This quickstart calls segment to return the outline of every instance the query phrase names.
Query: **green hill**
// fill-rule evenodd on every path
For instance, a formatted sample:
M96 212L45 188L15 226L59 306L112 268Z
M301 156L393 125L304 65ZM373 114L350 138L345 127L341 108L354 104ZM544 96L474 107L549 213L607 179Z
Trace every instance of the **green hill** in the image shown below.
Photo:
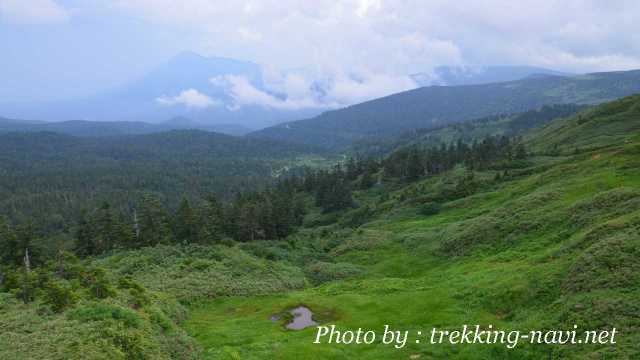
M537 151L559 151L565 153L572 151L595 149L616 144L622 145L630 142L640 131L640 94L608 103L576 116L551 123L538 131L534 132L529 138L530 147Z
M332 149L340 149L356 141L384 137L419 128L434 128L453 123L495 115L515 113L536 109L549 104L597 104L640 92L640 70L619 72L597 73L571 77L551 76L529 78L510 82L463 86L438 86L424 87L351 106L343 109L326 112L314 118L281 124L252 133L252 136L265 137L317 145Z
M77 263L59 256L33 271L37 276L4 266L7 275L0 296L0 329L0 358L303 359L634 359L640 357L640 137L639 96L632 96L549 122L545 127L524 133L526 153L511 151L520 144L486 138L475 148L463 147L442 152L417 149L406 158L395 152L379 166L365 166L354 172L338 169L332 174L319 172L303 181L285 184L307 209L303 225L284 239L244 240L221 239L209 244L168 242L157 246L118 249ZM616 344L534 345L523 339L511 349L503 344L449 345L415 341L419 330L425 335L434 327L447 331L458 330L465 324L521 332L559 330L617 330ZM399 349L376 342L370 345L314 344L317 329L287 330L290 308L306 306L320 325L335 325L338 330L374 330L380 334L386 324L395 330L409 331L409 340ZM273 197L247 194L228 208L224 213L248 227L274 213L260 212ZM320 194L345 185L340 179L351 182L354 202L335 212L316 206ZM426 167L415 177L398 177L385 170L397 166L413 169L416 159ZM171 217L176 234L193 221L186 206ZM10 227L0 224L0 240L13 237ZM33 301L20 301L25 289L33 289ZM375 168L375 181L362 185L371 168ZM25 229L19 228L15 236L24 239ZM410 159L399 165L395 159ZM109 228L99 221L94 226Z
M555 105L546 105L540 108L520 113L491 116L430 129L416 129L402 134L381 139L357 142L349 147L348 151L359 156L383 156L401 147L416 145L424 147L438 147L444 144L449 144L461 141L471 144L475 141L479 141L488 136L505 136L512 137L521 135L530 130L544 125L554 120L572 115L586 108L588 106L569 104L557 104Z

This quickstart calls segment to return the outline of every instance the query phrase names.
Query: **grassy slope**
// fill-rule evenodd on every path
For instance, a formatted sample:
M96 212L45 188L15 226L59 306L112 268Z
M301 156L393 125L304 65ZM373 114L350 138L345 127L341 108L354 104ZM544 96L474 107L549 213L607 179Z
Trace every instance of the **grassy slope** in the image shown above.
M431 216L420 215L421 203L443 196L464 174L460 169L410 185L384 184L397 190L387 195L380 187L356 194L361 207L341 215L338 225L316 211L307 218L308 227L285 241L268 241L210 246L163 246L119 253L92 261L109 269L114 285L127 274L146 286L149 303L141 307L131 306L136 296L131 290L118 288L116 296L101 300L81 300L75 307L58 314L39 304L21 305L12 294L0 294L0 358L70 359L75 358L186 358L197 357L230 359L357 358L445 358L468 359L539 359L553 354L554 358L632 359L640 357L640 253L640 135L638 131L640 97L615 102L575 117L555 122L528 138L529 148L538 151L527 169L511 169L509 175L496 181L494 170L476 173L477 191L468 198L441 200L442 212ZM313 345L314 330L285 331L280 323L272 323L269 316L300 304L308 305L321 323L333 323L342 328L365 328L380 331L384 324L413 331L478 323L523 330L562 328L596 329L616 326L621 332L617 347L573 346L559 347L523 346L511 351L499 345L453 346L408 343L403 350L380 346ZM184 329L199 341L200 349L183 333L184 308L175 299L192 307ZM357 229L344 228L344 224L365 222Z
M427 217L418 215L417 206L399 199L430 195L445 179L430 179L400 190L387 202L380 202L373 191L360 195L359 199L376 207L377 217L357 231L332 235L332 227L309 231L298 236L325 251L336 262L353 264L365 270L360 276L329 282L319 286L273 296L221 298L193 309L185 328L202 343L206 358L254 359L275 358L409 358L412 354L425 358L494 359L539 359L553 354L554 358L611 358L630 359L640 357L640 285L640 136L633 132L640 122L636 112L640 100L636 97L599 108L588 123L577 124L579 117L549 127L531 140L531 147L539 150L570 139L575 144L589 143L589 137L603 138L602 134L586 131L585 126L611 132L612 117L618 119L613 141L598 144L598 150L580 152L569 156L537 157L530 169L522 170L499 182L483 181L479 191L467 198L446 202L439 214ZM520 345L516 350L507 350L501 345L452 346L409 343L402 351L379 345L313 345L315 329L293 332L269 320L270 315L299 304L305 304L318 314L318 320L346 328L366 328L380 331L385 324L404 330L427 330L433 326L450 327L477 323L524 330L560 328L568 329L575 323L582 329L616 327L622 332L617 346L574 346L556 347ZM490 180L494 175L488 171L477 178ZM563 132L551 130L558 126L563 127Z

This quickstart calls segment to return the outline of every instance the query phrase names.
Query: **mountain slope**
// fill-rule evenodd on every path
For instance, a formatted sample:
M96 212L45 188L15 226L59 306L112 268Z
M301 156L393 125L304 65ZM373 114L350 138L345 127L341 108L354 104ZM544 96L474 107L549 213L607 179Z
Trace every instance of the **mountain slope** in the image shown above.
M17 118L40 119L48 121L62 121L70 119L77 119L95 121L132 121L159 122L169 118L183 116L198 122L203 126L210 126L216 124L238 124L253 129L257 129L284 121L319 114L318 110L285 111L259 106L246 106L236 109L232 99L226 88L214 85L210 80L214 77L227 75L242 76L258 89L262 89L262 67L252 62L216 57L206 57L190 52L185 52L176 56L141 78L120 87L80 99L43 103L25 103L7 104L0 102L0 113L6 116ZM208 96L208 102L189 103L189 96L196 96L201 100ZM192 91L185 95L184 91Z
M299 265L310 278L324 278L319 286L270 296L214 299L205 306L194 307L186 328L207 350L206 358L233 358L234 354L248 354L248 358L269 358L296 359L301 354L312 354L317 358L359 358L380 359L397 358L514 359L634 359L640 356L637 312L640 308L640 194L638 109L640 98L634 97L593 109L590 121L578 124L583 114L562 121L563 134L545 146L550 129L531 135L532 144L540 144L540 151L575 135L577 143L600 142L598 151L583 150L563 156L529 157L530 165L504 176L500 170L474 171L473 191L462 198L448 198L446 192L465 177L463 168L394 188L392 182L358 194L357 199L369 215L368 222L356 229L334 225L307 229L295 237L296 249L275 243L258 243L245 246L253 254L279 254L282 258L293 259L300 250ZM578 344L554 345L536 344L524 339L511 349L505 344L432 344L409 341L400 350L380 343L341 346L325 343L313 344L317 331L315 327L298 332L284 329L285 320L273 325L269 317L302 304L313 311L316 320L339 331L363 329L382 332L386 326L409 332L411 340L433 329L461 330L462 323L522 332L577 329L577 339L583 340L584 331L617 330L616 344ZM439 211L424 214L422 206L438 199ZM361 209L341 214L340 220L363 214ZM629 143L618 141L626 127ZM218 335L230 332L248 341ZM613 122L624 127L610 127Z
M366 141L357 142L349 147L348 151L354 154L378 157L387 155L398 148L404 146L418 145L422 147L439 147L443 144L447 145L461 141L468 144L482 140L488 136L503 136L512 137L521 135L530 130L544 125L552 121L556 122L561 118L568 117L586 108L586 105L564 104L557 104L553 105L546 105L538 109L512 114L496 115L430 129L416 129L394 136Z
M435 85L448 86L483 84L501 82L513 81L535 76L567 76L568 74L543 68L528 66L438 66L430 73L418 73L410 75L413 80L420 86L430 86Z
M596 104L640 92L640 70L632 71L599 73L570 77L551 76L537 77L510 82L478 85L442 87L434 86L421 88L370 101L338 110L326 112L314 118L286 123L252 133L251 135L318 145L331 149L338 149L362 139L383 137L418 128L431 128L491 115L522 112L551 104Z
M600 148L615 145L622 145L633 142L640 132L640 95L635 95L611 102L580 114L576 116L552 122L539 130L531 134L527 140L528 145L535 151L546 151L566 153L588 150L596 150Z

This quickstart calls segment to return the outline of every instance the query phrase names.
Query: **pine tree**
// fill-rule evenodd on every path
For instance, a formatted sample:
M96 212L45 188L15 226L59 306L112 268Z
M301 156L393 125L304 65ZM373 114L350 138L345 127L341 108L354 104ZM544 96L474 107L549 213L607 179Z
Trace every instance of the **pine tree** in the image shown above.
M169 219L166 211L158 199L154 196L150 194L145 194L142 198L139 208L138 215L138 222L140 230L139 246L151 246L163 243L169 243L171 238L171 233Z
M225 231L225 221L224 212L222 207L215 196L210 194L207 198L198 215L199 221L199 226L198 241L205 243L213 243L218 241L224 237Z
M183 198L175 215L174 220L174 234L177 242L185 244L197 242L198 226L196 215L187 198Z
M87 218L86 212L82 212L80 219L78 223L75 235L76 239L75 248L75 252L80 256L87 256L91 255L96 254L96 250L94 245L93 236L93 231L92 226L90 222Z
M515 153L515 158L518 159L526 159L527 155L526 149L522 143L518 143L516 146Z
M409 152L407 157L406 166L405 177L407 181L412 182L416 181L424 174L424 170L418 149L414 148Z
M2 263L10 265L18 265L22 262L23 251L19 247L17 236L15 232L10 225L6 218L0 216L0 259Z

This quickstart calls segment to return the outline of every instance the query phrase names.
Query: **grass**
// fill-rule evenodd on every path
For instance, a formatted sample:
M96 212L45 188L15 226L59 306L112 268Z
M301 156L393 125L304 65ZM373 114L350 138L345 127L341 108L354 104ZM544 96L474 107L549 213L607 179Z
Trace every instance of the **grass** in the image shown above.
M220 298L193 308L185 329L203 345L205 359L294 359L300 357L314 359L393 358L520 359L561 358L585 359L594 358L631 359L640 355L638 330L640 326L637 274L640 258L637 254L639 235L640 183L638 168L621 173L614 169L634 159L632 155L624 155L619 145L559 159L543 171L490 185L471 197L444 203L439 214L420 216L416 206L395 201L394 207L345 237L329 251L336 262L356 265L364 270L359 277L333 280L318 286L274 296ZM414 332L427 331L433 327L455 328L467 323L522 330L567 329L574 325L596 329L617 326L622 333L616 346L554 346L522 344L510 351L501 345L452 346L408 343L403 350L381 345L341 345L313 344L316 330L290 331L269 320L270 315L300 303L319 313L327 309L336 316L326 323L334 324L340 329L369 329L381 331L385 325ZM361 201L375 203L375 195L360 194ZM533 165L550 162L545 158ZM393 211L404 215L395 217Z

